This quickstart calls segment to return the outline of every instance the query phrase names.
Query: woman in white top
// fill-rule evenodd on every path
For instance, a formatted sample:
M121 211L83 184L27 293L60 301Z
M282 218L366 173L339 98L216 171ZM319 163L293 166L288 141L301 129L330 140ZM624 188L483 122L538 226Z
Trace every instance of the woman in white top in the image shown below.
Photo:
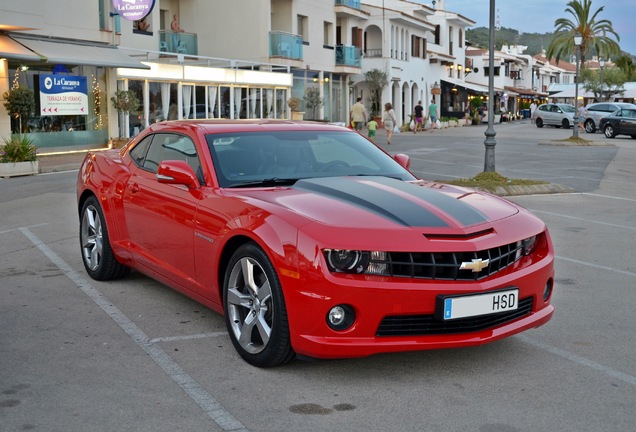
M391 138L394 132L394 129L397 124L397 120L391 103L387 102L384 106L385 109L383 113L382 120L387 133L387 142L389 146L391 143Z

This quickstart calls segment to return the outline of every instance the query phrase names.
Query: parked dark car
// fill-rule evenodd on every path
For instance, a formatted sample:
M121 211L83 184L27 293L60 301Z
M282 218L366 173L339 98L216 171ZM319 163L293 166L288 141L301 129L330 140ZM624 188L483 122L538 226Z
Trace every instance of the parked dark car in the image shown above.
M636 105L631 103L621 102L599 102L586 105L586 117L584 123L585 131L588 133L593 133L598 130L603 131L600 127L600 118L609 116L617 110L624 108L636 109Z
M600 128L607 138L613 138L619 135L629 135L631 138L636 139L636 108L625 108L618 110L606 117L601 118L600 123Z

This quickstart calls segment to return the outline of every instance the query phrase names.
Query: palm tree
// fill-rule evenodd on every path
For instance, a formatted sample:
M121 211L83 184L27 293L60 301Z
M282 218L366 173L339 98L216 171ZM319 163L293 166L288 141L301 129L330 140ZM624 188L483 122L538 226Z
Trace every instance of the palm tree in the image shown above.
M604 53L608 57L620 54L620 47L617 42L620 38L613 28L611 21L604 19L597 20L597 16L605 9L603 5L595 12L591 13L592 0L573 0L568 3L565 12L570 13L574 19L560 18L555 21L555 36L548 47L547 54L548 59L554 58L558 61L562 57L572 53L576 53L576 47L574 43L574 34L579 33L582 37L580 61L584 66L587 53L591 52ZM616 41L610 38L607 34L616 36Z

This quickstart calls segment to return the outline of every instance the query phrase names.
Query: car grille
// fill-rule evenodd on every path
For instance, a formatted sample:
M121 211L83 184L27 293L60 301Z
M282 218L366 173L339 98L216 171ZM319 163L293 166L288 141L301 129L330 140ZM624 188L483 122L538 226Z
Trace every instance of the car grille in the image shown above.
M475 252L389 252L382 258L372 257L370 265L384 270L374 273L388 276L443 280L478 280L494 274L513 264L523 256L523 242L517 242L494 248ZM471 270L460 270L461 264L465 262L469 263L479 259L483 261L488 260L489 264L477 273Z
M530 314L533 307L533 298L529 297L519 301L519 305L517 310L481 316L456 319L452 320L444 321L436 319L434 315L424 315L390 316L383 319L377 331L376 335L380 337L385 336L415 336L466 333L485 330L499 326L518 319Z

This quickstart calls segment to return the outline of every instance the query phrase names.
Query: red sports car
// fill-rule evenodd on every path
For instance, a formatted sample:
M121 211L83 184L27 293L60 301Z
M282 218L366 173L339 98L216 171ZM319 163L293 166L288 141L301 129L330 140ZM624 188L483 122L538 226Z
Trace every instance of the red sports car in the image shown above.
M356 357L388 352L470 346L497 340L546 323L554 313L550 302L554 279L552 243L545 223L521 207L488 193L419 180L408 171L409 159L405 154L393 157L356 132L340 126L286 121L192 121L159 122L144 130L124 148L88 154L79 172L77 186L81 251L86 270L93 279L106 280L124 277L132 268L156 279L224 315L228 331L237 352L248 362L261 368L281 365L300 355L318 358Z

